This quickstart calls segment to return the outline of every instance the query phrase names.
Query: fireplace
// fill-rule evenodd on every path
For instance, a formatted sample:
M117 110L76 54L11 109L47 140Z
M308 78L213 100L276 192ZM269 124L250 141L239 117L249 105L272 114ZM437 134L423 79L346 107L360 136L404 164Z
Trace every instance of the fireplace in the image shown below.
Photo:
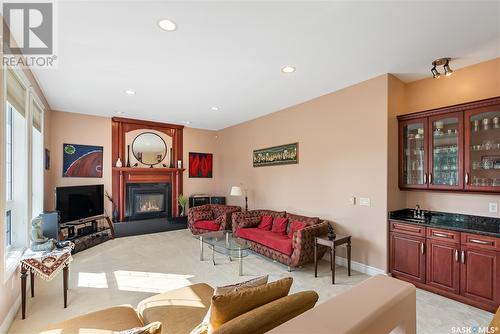
M126 190L126 220L138 220L151 218L172 217L171 206L171 187L169 183L128 183Z

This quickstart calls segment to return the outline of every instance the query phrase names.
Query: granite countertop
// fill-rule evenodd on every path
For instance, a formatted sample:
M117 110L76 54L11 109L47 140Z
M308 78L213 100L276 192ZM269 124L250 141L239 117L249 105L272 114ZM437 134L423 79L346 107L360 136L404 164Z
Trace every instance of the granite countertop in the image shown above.
M500 237L500 218L487 217L450 213L430 211L424 211L424 218L414 218L414 209L404 209L400 210L389 212L389 220L398 221L406 223L425 226L452 230L461 232L465 232L491 236Z

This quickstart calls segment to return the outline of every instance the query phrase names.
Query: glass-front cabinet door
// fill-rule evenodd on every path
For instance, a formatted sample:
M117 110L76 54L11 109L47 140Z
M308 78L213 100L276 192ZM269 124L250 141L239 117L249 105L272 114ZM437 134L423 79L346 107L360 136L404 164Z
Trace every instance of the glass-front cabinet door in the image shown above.
M399 179L401 188L427 188L428 177L427 162L428 133L427 130L427 118L416 119L404 121L400 123L400 139L401 155Z
M463 146L463 114L459 112L430 117L429 119L430 141L429 153L430 151L428 183L430 188L437 189L463 189L463 172L462 168Z
M500 106L497 105L469 111L465 112L465 189L481 191L500 191Z

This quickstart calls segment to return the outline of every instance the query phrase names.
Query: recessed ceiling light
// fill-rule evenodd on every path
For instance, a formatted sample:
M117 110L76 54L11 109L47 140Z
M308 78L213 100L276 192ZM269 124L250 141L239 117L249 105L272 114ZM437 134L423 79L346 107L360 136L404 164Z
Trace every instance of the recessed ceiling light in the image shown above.
M292 66L286 66L284 67L280 70L284 73L291 73L295 72L296 68Z
M186 121L185 123L189 125L190 123L191 125L191 121Z
M211 109L213 111L218 111L219 109L220 108L216 106L212 106Z
M130 95L134 95L137 93L133 90L128 89L124 91L126 94Z
M168 19L160 19L158 22L158 26L163 30L171 32L176 30L177 29L177 25L172 21Z

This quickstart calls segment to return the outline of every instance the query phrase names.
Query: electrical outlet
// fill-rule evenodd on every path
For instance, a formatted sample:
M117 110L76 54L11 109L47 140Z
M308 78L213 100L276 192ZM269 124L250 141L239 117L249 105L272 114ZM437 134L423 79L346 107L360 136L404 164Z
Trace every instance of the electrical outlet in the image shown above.
M365 206L370 207L371 205L371 203L370 198L365 198L361 197L360 199L359 197L359 205L361 206Z
M349 198L349 203L354 206L355 204L356 206L356 198L357 197L353 196Z
M489 212L492 213L497 213L498 211L498 203L492 202L490 202L489 205Z

